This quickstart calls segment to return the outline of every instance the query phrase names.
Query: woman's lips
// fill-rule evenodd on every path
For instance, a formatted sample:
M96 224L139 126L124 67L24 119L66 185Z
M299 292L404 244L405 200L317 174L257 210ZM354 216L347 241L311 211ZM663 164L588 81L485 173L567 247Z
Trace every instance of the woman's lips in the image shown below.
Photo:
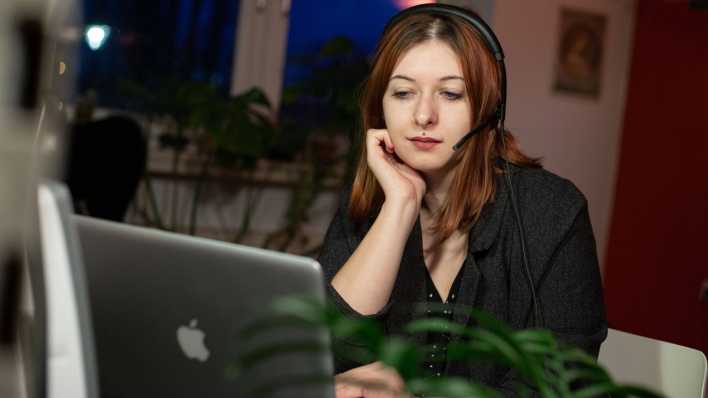
M432 149L443 141L428 137L420 137L415 137L409 140L419 149L422 150L430 150Z

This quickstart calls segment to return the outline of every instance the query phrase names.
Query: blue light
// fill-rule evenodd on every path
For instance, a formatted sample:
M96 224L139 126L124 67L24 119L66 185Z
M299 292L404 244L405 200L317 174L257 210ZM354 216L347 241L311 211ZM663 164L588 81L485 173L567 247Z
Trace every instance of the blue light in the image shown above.
M103 46L110 35L111 30L109 26L105 25L91 25L87 27L85 34L86 41L88 45L92 50L97 51Z

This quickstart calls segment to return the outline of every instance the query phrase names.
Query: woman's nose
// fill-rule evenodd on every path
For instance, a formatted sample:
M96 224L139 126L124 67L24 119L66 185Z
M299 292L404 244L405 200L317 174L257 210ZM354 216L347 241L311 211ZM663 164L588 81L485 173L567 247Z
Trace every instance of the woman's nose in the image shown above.
M437 113L435 107L434 100L429 97L422 97L416 107L415 112L414 118L417 125L423 128L434 124L437 120Z

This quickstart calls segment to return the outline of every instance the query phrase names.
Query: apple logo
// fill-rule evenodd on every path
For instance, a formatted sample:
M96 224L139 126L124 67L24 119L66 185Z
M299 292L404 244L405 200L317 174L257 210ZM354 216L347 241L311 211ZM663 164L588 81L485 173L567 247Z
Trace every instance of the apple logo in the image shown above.
M189 326L180 326L177 330L177 339L180 347L186 356L191 359L195 359L202 362L206 361L208 358L210 353L204 343L205 333L201 330L197 328L197 319L191 319Z

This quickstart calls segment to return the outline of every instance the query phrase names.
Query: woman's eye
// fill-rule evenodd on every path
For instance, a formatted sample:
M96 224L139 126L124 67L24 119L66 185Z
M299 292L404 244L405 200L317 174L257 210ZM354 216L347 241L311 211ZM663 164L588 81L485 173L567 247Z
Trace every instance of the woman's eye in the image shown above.
M394 97L400 99L408 99L412 97L415 93L412 91L395 91L393 94Z
M451 100L457 100L463 97L462 96L462 95L457 93L448 91L444 91L442 94L446 99Z

